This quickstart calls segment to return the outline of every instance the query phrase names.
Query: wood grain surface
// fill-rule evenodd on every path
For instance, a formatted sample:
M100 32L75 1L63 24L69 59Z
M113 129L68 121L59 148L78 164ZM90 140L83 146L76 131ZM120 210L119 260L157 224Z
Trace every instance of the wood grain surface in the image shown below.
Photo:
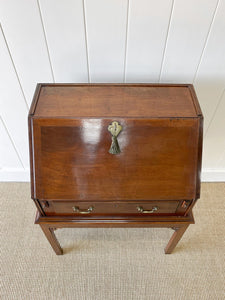
M50 84L42 86L38 103L35 112L35 116L40 117L129 117L196 117L197 115L192 96L190 91L191 85L174 85L134 84L130 85L124 84L112 84L70 85L60 84L52 85Z
M143 200L160 200L191 199L196 198L196 172L198 165L198 134L199 118L177 119L126 119L118 118L117 121L124 127L118 138L121 154L113 155L108 152L111 144L111 134L107 131L108 126L115 119L34 119L34 134L35 186L36 194L34 198L52 200L56 199L73 200L122 200L136 199Z
M40 201L41 206L46 216L63 215L77 216L80 215L86 216L95 215L107 215L116 214L114 215L134 214L147 217L151 214L153 215L170 214L183 214L186 210L187 206L183 205L184 201L137 201L119 202L115 201L111 202L97 202L71 201L61 201ZM144 212L138 211L138 206L150 212ZM74 211L74 207L78 207L78 211ZM89 212L87 211L91 208L93 209Z

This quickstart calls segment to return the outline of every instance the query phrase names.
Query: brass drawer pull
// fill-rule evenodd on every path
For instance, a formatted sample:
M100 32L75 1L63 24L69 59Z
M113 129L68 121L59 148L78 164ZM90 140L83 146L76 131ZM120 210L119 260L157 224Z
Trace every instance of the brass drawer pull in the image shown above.
M93 210L93 206L91 206L86 210L79 210L81 209L77 206L73 206L75 207L72 207L73 211L81 214L88 214L92 212Z
M122 127L118 122L114 121L108 127L108 131L111 133L112 137L112 141L111 146L109 150L109 153L112 154L119 154L121 152L120 149L118 142L117 137L121 131L122 129Z
M159 209L157 208L159 207L155 206L150 210L144 210L142 206L138 206L137 209L140 213L153 213Z

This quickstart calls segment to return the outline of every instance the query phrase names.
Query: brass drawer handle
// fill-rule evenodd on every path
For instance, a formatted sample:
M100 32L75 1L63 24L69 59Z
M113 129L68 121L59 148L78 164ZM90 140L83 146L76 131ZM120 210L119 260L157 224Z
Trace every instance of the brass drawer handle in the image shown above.
M92 212L93 210L93 206L91 206L86 210L79 210L81 209L77 206L73 206L75 207L72 207L73 211L81 214L88 214Z
M159 209L157 208L159 207L155 206L150 210L144 210L142 206L138 206L137 209L140 213L153 213Z
M121 131L122 129L122 127L118 122L114 121L108 127L108 131L111 133L112 137L112 141L111 146L109 150L109 153L112 154L119 154L121 152L120 149L118 142L117 137Z

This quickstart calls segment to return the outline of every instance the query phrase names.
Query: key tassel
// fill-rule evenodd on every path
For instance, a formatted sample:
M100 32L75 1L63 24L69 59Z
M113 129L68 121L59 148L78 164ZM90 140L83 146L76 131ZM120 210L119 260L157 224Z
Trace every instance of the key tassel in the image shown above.
M111 146L109 150L109 153L114 154L119 154L121 152L120 149L117 138L116 136L112 136L112 141Z

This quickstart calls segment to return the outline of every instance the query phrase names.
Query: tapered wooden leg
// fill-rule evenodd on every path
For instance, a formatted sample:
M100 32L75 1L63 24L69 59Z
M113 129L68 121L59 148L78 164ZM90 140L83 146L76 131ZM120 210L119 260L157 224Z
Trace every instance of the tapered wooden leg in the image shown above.
M40 224L40 226L49 242L51 245L53 249L57 255L62 255L63 253L63 251L54 233L54 232L53 228L50 228L46 225Z
M178 228L173 228L175 231L169 241L165 249L165 254L171 254L174 249L181 238L186 230L188 228L189 224Z

